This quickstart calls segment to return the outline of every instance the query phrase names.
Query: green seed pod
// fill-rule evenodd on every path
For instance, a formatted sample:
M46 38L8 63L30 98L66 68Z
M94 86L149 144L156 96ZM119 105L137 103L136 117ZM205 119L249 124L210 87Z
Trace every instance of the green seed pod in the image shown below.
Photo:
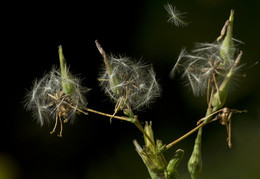
M231 64L233 64L235 49L233 38L233 30L234 14L234 10L231 10L229 19L227 27L223 26L228 30L226 30L226 34L224 39L222 42L220 50L220 55L222 59L223 57L224 63L222 64L219 65L221 66L231 66ZM230 77L228 79L228 81L226 77L219 87L219 91L215 91L217 92L214 94L212 102L212 106L214 110L220 109L224 104L225 103L229 87L229 82ZM228 67L230 68L229 73L227 73L227 76L229 76L231 76L233 72L233 68L232 67Z
M213 111L215 111L222 107L224 105L226 98L230 82L231 79L234 74L239 67L238 65L239 65L243 52L241 50L236 59L234 63L225 77L225 78L221 84L219 88L220 95L219 95L221 100L221 104L218 104L218 92L217 92L214 94L212 103Z
M188 169L192 179L196 179L198 175L201 171L202 167L202 163L201 146L202 132L202 128L200 128L200 129L197 136L192 154L188 162Z
M223 63L224 67L228 61L233 60L234 55L235 51L233 37L233 30L234 14L234 10L231 10L229 19L228 22L230 23L228 23L226 35L221 45L220 54L223 59L224 59L224 65Z
M63 54L62 46L60 45L58 48L59 57L60 61L60 65L62 81L62 88L64 93L69 95L73 95L73 94L75 90L75 86L72 82L72 77L68 70L68 68L66 64L65 58Z

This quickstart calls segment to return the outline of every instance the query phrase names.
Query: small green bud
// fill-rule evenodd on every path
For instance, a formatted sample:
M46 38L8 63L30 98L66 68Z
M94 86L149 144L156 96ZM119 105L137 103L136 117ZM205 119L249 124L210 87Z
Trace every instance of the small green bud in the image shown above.
M155 154L148 148L145 145L143 148L138 144L136 140L133 141L136 148L136 150L146 166L150 175L151 179L164 179L164 173L166 166L167 165L164 165L163 159L162 157Z
M134 115L131 109L125 108L124 110L123 108L123 113L127 116L131 118L133 123L136 122L135 117L134 119Z
M148 170L151 178L154 179L165 179L164 173L166 169L167 165L167 163L162 153L157 153L158 149L156 148L163 148L164 145L163 144L161 140L156 140L156 146L152 144L151 143L147 138L145 134L144 137L145 146L143 146L143 148L138 144L136 140L134 140L134 144L139 155L142 159ZM152 128L152 124L151 122L149 123L147 122L144 129L146 133L151 139L154 143L154 136Z
M201 146L202 132L202 128L200 128L200 129L197 136L192 154L188 162L188 169L192 179L196 179L198 175L201 171L202 167L202 163Z
M163 151L164 153L167 149L165 144L163 144L161 140L157 139L156 141L157 149L157 153L158 155L163 154Z
M157 139L156 141L156 145L158 149L164 148L165 145L163 144L162 140Z
M177 168L179 165L184 155L184 151L182 149L178 149L175 153L175 155L173 159L171 159L165 171L165 179L174 179L178 178L178 173Z
M65 58L63 54L62 46L60 46L62 45L58 46L58 50L60 62L61 74L62 80L62 84L63 92L66 94L71 95L73 94L75 90L75 86L72 82L72 77L69 71L68 72L68 68L66 64Z

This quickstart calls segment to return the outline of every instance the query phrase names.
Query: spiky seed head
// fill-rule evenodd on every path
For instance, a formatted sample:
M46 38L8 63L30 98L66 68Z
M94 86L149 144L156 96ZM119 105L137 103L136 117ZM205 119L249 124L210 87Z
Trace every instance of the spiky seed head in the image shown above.
M221 34L214 43L197 43L195 47L191 52L192 53L187 53L186 50L182 50L177 61L172 70L170 76L173 78L176 72L182 72L182 77L186 77L188 81L187 83L191 86L194 95L198 95L203 94L206 88L209 90L209 85L213 85L217 90L215 96L221 97L217 86L220 86L223 90L222 94L227 94L228 85L226 85L234 75L242 66L237 64L240 61L235 59L240 59L242 52L239 51L235 42L241 42L233 38L233 30L234 12L235 11L231 10L230 16L221 31ZM215 98L215 102L217 102L220 106L220 101L225 101L225 99L219 99Z
M213 81L213 75L217 76L217 85L220 85L225 78L234 63L234 59L230 56L226 55L224 60L221 54L222 44L219 42L215 42L211 43L197 43L194 48L191 52L187 52L184 48L180 53L180 54L170 74L170 77L174 77L177 73L181 73L183 78L186 78L188 87L190 86L195 96L201 95L205 93L208 86L209 80ZM238 49L234 46L231 50L238 53ZM234 71L235 73L240 67L238 65Z
M141 109L145 106L148 106L152 102L153 102L156 97L160 96L160 88L156 78L155 73L151 65L144 65L141 61L137 62L133 61L130 57L121 57L123 56L118 57L112 56L108 56L109 70L104 66L99 78L100 84L105 93L117 104L118 100L123 98L131 107L131 109L136 110Z
M55 116L57 112L63 115L64 119L62 120L73 122L76 113L76 109L86 105L87 102L84 96L89 89L81 86L81 79L74 77L69 78L71 79L66 79L69 83L73 84L74 88L73 92L69 95L65 94L63 90L63 78L61 74L61 70L59 69L53 68L49 73L44 75L40 80L35 80L34 84L31 90L26 96L26 101L25 103L26 109L33 111L34 115L38 122L41 126L46 123L48 124L50 121L55 120Z

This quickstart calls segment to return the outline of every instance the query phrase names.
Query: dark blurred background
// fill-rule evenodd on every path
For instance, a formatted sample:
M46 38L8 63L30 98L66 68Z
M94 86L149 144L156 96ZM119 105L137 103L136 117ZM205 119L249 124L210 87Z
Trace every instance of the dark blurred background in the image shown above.
M132 124L115 120L110 124L108 118L92 114L87 116L80 115L74 125L64 124L63 138L48 134L53 126L38 127L30 112L25 111L23 102L26 91L31 89L33 80L41 77L51 69L53 65L59 66L58 55L58 45L62 45L66 59L73 74L79 74L83 79L84 85L92 89L87 96L88 107L109 113L113 113L114 107L99 88L97 78L103 60L96 48L94 42L97 38L106 51L117 55L122 54L146 61L153 64L163 90L162 95L150 108L137 113L141 122L152 121L155 137L167 144L184 134L196 126L196 122L205 115L206 107L206 97L193 97L190 89L184 86L181 78L169 79L169 74L177 58L180 51L183 47L191 49L195 42L213 42L219 35L220 31L228 17L231 9L235 9L234 37L246 43L240 46L244 53L242 60L246 65L243 72L248 76L236 80L230 91L227 99L226 106L231 108L248 110L248 114L234 115L232 119L232 149L228 148L226 140L226 129L217 122L210 124L204 128L202 148L203 169L198 178L260 178L260 87L259 83L260 65L251 66L260 59L260 34L260 3L256 0L211 0L177 0L173 1L145 0L138 1L89 1L81 3L67 1L58 3L24 3L12 4L6 14L7 24L4 28L8 32L2 36L9 41L4 45L10 50L5 58L8 64L2 69L7 77L7 88L8 94L3 93L8 99L8 114L1 117L0 134L0 178L6 179L23 178L60 178L69 179L73 178L140 179L149 177L147 170L141 159L137 154L132 142L135 138L143 145L143 136ZM168 160L173 156L176 149L180 148L185 151L185 156L179 168L180 178L189 178L187 167L187 162L191 154L196 134L193 134L165 153ZM186 20L190 22L188 26L183 28L167 23L167 14L163 6L167 1L181 11L186 12Z

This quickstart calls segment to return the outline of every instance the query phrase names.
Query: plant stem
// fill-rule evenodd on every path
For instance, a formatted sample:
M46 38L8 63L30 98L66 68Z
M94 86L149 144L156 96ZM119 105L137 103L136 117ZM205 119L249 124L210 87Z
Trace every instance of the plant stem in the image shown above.
M143 134L149 141L152 145L156 147L155 143L154 142L145 131L141 124L140 123L136 115L132 118L122 116L118 116L109 114L102 112L92 109L88 108L85 108L86 111L101 115L108 117L113 117L113 118L129 122L133 123ZM89 114L84 111L79 109L75 109L79 112L83 114L87 115ZM74 107L70 105L70 107L74 108L76 107Z
M151 143L155 148L156 146L154 142L145 131L144 129L137 118L137 116L132 112L130 107L128 107L130 114L129 113L129 118L125 117L121 117L108 114L97 111L87 108L85 109L89 112L92 112L98 114L110 117L110 118L114 118L130 122L132 122L143 134ZM111 68L109 63L108 60L106 53L101 46L97 40L95 40L96 46L102 56L103 56L104 60L104 61L108 75L111 76ZM115 77L114 77L111 84L114 86L114 84L118 85L118 79Z
M113 115L98 111L93 109L87 108L85 108L86 111L101 115L108 117L111 117L109 118L113 117L113 118L125 121L131 122L133 120L131 118L120 116Z
M202 127L208 123L203 122L202 124L201 122L201 124L197 126L193 129L184 135L172 142L166 146L166 150L167 150L172 147L172 146L176 144L190 135L198 130Z
M214 110L213 110L209 107L207 110L206 116L204 122L203 122L190 131L179 138L172 142L166 146L166 150L167 150L172 147L172 146L176 144L190 135L200 129L201 130L203 130L199 128L201 128L205 125L211 122L210 120L212 117L213 116L211 114L216 111Z
M65 103L71 107L71 108L76 110L81 113L85 115L88 115L88 113L86 111L105 116L110 117L110 118L113 117L113 118L125 121L132 122L132 119L127 117L119 116L117 116L109 114L95 110L89 108L85 108L86 112L82 110L73 106L70 104L64 101L62 102ZM52 95L48 95L51 96L52 98Z

